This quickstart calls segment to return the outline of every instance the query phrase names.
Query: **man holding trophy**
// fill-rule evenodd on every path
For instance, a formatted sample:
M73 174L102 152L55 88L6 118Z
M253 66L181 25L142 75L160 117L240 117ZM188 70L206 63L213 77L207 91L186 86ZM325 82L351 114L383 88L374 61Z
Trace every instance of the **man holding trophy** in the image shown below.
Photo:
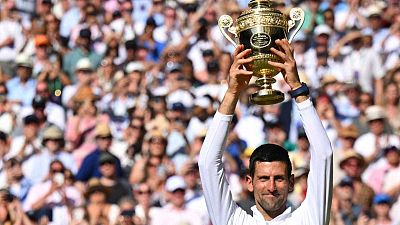
M209 214L213 225L240 224L250 224L320 225L328 224L329 220L332 186L332 150L329 140L310 98L307 86L300 82L295 61L293 55L293 50L289 42L293 36L287 38L287 30L276 31L275 27L271 27L271 23L281 23L282 18L266 18L274 14L279 16L276 10L269 8L271 2L267 0L251 0L249 4L251 10L244 11L238 19L239 27L242 31L238 36L241 44L237 45L234 55L234 59L230 69L228 84L228 89L208 131L200 153L199 166L202 183ZM299 208L292 212L291 208L287 206L287 195L294 190L294 176L292 172L292 165L287 152L283 147L272 144L265 144L258 147L250 157L250 174L246 178L249 191L253 192L256 204L252 209L253 214L249 215L232 200L229 185L226 179L222 162L223 151L230 122L240 95L246 88L252 76L256 76L263 80L271 80L278 72L282 73L286 82L291 89L290 95L294 98L302 119L306 133L311 145L310 172L308 178L308 191L305 199ZM260 91L252 96L251 101L255 104L274 104L282 100L279 94L264 84L260 84ZM273 34L283 32L284 37L274 38ZM240 28L241 21L250 26ZM243 31L252 33L251 35L242 35ZM248 21L241 20L242 15L247 17ZM230 29L234 34L239 29ZM244 36L250 37L246 40L240 37ZM252 21L251 16L259 18ZM227 22L226 27L231 26ZM264 49L260 50L261 45Z

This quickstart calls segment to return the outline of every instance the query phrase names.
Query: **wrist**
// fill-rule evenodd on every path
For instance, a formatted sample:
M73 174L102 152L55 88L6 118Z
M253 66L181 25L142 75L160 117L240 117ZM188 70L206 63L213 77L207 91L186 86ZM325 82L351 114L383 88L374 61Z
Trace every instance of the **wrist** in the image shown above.
M299 103L304 101L308 99L309 94L309 90L306 84L304 83L299 84L301 85L297 84L295 85L297 86L291 86L293 87L291 91L289 91L290 96L294 99Z
M298 83L291 84L289 85L291 89L291 91L293 91L301 87L302 85L302 83L300 82L296 82Z

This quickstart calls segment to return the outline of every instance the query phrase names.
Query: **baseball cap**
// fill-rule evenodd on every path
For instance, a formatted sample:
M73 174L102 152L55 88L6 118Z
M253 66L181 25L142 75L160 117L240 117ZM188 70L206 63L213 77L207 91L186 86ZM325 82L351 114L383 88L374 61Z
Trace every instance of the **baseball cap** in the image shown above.
M186 185L184 181L183 177L175 175L170 177L169 177L166 182L166 186L165 187L168 192L173 192L179 189L185 190L186 189Z
M136 50L138 47L138 46L135 40L129 40L125 42L125 47L128 51L128 49Z
M54 125L53 125L46 128L43 133L43 139L62 139L63 137L63 131L62 133L61 129Z
M378 194L374 196L373 200L373 204L390 204L392 200L390 196L386 194Z
M165 70L166 73L178 72L182 71L182 66L178 63L171 63L170 65L168 62Z
M314 35L317 36L324 34L329 35L327 36L331 35L332 31L332 30L328 25L324 24L321 24L316 27L315 27L314 31Z
M105 152L101 153L101 154L99 158L99 164L110 163L115 163L116 161L116 159L114 155L108 152Z
M386 117L386 115L384 109L380 106L376 105L372 105L367 108L365 112L367 121L369 122L374 120L385 119Z
M185 111L186 109L186 108L183 103L179 102L176 102L172 104L171 109L173 111Z
M49 40L46 35L40 34L38 35L36 35L34 40L35 46L35 47L42 46L47 46L49 44Z
M82 71L93 71L93 68L91 63L89 59L90 58L83 58L79 60L76 65L75 70L77 71L81 70Z
M16 56L15 61L16 65L19 66L24 67L33 68L33 62L32 58L25 54L20 54Z
M32 107L35 109L44 109L46 106L46 101L43 97L39 96L35 96L32 101Z
M338 184L338 186L343 187L347 186L349 187L353 187L353 181L350 177L346 176L342 178Z
M201 98L196 98L194 102L194 105L199 107L202 108L208 108L210 106L211 102L209 98L205 97L199 97Z
M375 4L371 4L373 5L370 5L367 9L366 13L368 18L373 17L381 17L382 9L378 6Z
M23 121L24 125L33 124L39 124L39 120L37 116L33 114L29 115L23 118Z
M91 39L91 33L90 29L86 28L82 28L79 33L79 37L84 38Z
M144 72L144 68L143 63L135 61L131 62L129 62L126 67L125 70L126 73L139 72Z
M393 152L399 152L399 149L395 146L389 146L383 149L384 156L386 156L388 153Z

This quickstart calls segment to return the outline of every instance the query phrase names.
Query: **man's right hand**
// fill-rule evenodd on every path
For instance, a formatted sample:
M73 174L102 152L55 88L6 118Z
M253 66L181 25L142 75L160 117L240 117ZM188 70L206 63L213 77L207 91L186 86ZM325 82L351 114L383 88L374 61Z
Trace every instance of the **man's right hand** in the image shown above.
M228 88L227 92L234 95L238 97L243 90L247 87L250 80L254 72L246 70L244 66L245 64L253 62L255 60L252 58L245 58L251 53L251 49L248 49L244 50L244 45L238 45L235 50L234 53L234 60L230 68L228 82Z
M232 64L229 72L228 83L228 89L220 106L218 111L223 114L228 115L233 115L236 105L241 93L246 89L253 74L253 72L245 69L245 64L251 63L255 60L252 58L246 58L251 52L250 48L245 50L243 45L238 45L234 52L234 60Z

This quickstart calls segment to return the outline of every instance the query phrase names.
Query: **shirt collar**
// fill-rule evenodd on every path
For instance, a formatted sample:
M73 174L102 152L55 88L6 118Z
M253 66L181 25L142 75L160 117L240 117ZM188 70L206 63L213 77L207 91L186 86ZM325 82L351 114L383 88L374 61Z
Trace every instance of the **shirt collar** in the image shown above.
M263 216L259 210L257 208L255 204L251 209L253 212L253 217L258 221L268 222L265 224L268 224L272 222L278 221L282 221L291 216L292 210L292 209L293 208L289 207L281 214L270 221L265 221L264 217Z

